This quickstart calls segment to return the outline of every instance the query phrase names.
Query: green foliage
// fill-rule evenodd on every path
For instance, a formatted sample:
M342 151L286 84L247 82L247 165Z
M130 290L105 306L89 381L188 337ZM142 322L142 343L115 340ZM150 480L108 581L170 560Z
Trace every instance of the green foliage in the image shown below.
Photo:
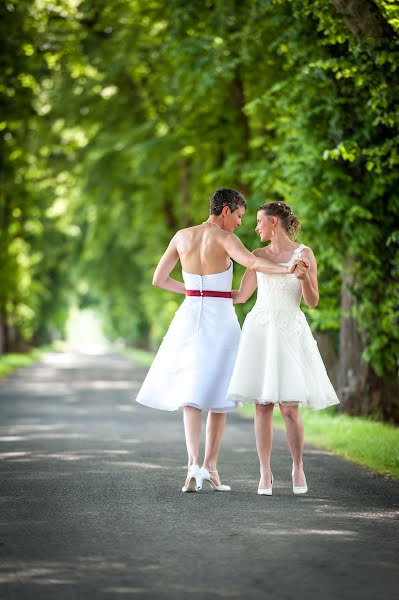
M9 353L6 355L0 357L0 378L12 373L17 369L23 367L29 366L39 361L43 356L43 354L50 348L46 348L42 348L33 350L28 353L21 353L19 354Z
M44 338L50 325L62 330L72 294L79 295L82 306L94 305L103 313L108 336L142 344L159 342L181 298L151 288L152 273L171 236L179 228L205 220L212 191L225 184L247 192L249 207L240 236L250 249L260 244L254 233L256 208L269 198L284 198L302 220L302 241L313 248L319 263L321 302L318 310L309 312L312 328L336 333L340 326L340 292L343 271L354 263L354 313L365 340L364 357L379 375L396 373L398 349L397 305L399 257L398 246L399 122L397 104L399 95L398 10L390 1L375 1L388 34L381 38L355 33L329 0L292 0L203 2L116 0L10 2L1 9L6 42L0 88L7 120L2 123L3 165L1 304L0 312L18 325L26 337ZM250 303L239 310L241 320L250 308ZM235 285L243 271L236 269Z
M397 427L389 424L376 422L369 419L338 414L333 407L322 411L314 411L310 409L301 410L307 441L326 449L379 473L388 475L399 480L399 432ZM285 429L284 421L279 410L275 409L273 417L273 425L279 429ZM241 414L248 418L253 418L255 410L252 404L240 409Z
M10 2L1 6L0 26L4 43L0 87L2 111L0 146L0 174L1 180L0 209L1 229L0 246L2 265L0 272L0 310L7 350L18 344L20 337L42 343L50 338L52 326L62 331L68 308L68 258L76 246L68 231L69 219L65 214L67 207L66 180L61 172L51 173L49 159L52 150L46 143L44 118L48 111L47 106L41 102L44 89L50 85L50 74L45 63L45 17L29 1Z

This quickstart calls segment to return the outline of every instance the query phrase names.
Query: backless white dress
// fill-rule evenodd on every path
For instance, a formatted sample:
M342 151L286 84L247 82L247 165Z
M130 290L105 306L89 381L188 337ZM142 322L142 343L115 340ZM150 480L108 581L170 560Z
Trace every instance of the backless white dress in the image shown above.
M229 412L236 408L235 400L227 400L227 391L235 361L241 332L231 298L186 296L176 313L172 321L136 399L139 403L154 408L172 411L184 406L189 406L215 412ZM182 272L186 290L205 290L231 292L233 269L232 262L225 272L208 275L201 275Z
M302 295L301 284L295 275L265 274L257 272L258 291L256 303L247 316L244 323L236 362L228 392L228 399L239 405L243 403L294 403L315 409L322 409L331 405L338 404L339 400L329 379L315 340L300 305ZM294 252L290 262L281 264L288 265L298 257L305 247L302 243Z

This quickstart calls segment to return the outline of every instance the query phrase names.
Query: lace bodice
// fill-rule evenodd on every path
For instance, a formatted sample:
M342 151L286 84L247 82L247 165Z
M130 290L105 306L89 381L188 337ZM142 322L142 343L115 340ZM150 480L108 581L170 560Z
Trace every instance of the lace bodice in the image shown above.
M257 299L253 309L254 313L267 313L271 311L289 311L291 310L298 311L301 299L302 293L300 280L293 274L286 275L284 274L266 274L258 272L256 273L258 285ZM302 250L307 247L301 243L291 257L290 261L281 264L288 266L296 259L300 257Z

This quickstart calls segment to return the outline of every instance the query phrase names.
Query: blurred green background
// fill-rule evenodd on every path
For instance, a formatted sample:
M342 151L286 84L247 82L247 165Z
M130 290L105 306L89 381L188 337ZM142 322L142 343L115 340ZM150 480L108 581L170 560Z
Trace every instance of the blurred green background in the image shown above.
M23 351L66 336L66 326L80 330L78 311L88 310L98 340L119 341L120 346L156 349L182 297L151 288L153 270L175 230L207 219L209 198L218 186L239 188L247 196L249 207L238 235L251 250L260 244L254 232L257 206L272 198L285 200L302 221L301 241L313 247L319 266L321 299L318 309L307 312L346 412L399 422L398 366L399 176L399 5L389 0L265 0L235 1L63 0L11 0L1 5L0 134L1 185L0 354ZM254 301L238 309L241 322ZM236 287L243 269L235 267Z

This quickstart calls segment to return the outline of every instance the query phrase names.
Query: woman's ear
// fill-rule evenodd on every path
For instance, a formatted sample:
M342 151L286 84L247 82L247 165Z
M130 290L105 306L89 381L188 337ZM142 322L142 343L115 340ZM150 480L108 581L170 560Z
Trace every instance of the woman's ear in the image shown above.
M226 216L230 211L229 207L227 206L223 206L222 213L220 213L224 216Z

